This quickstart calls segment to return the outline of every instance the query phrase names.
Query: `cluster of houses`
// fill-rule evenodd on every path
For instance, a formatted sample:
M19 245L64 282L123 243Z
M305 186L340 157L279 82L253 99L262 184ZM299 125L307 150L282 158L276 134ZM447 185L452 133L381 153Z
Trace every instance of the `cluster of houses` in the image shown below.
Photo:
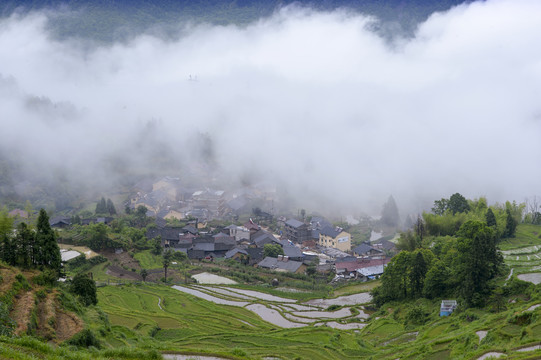
M143 205L147 210L147 216L155 217L157 226L149 229L146 234L148 239L160 239L162 247L183 252L192 260L224 258L237 260L245 264L280 271L303 273L308 266L316 265L317 271L323 272L334 270L339 278L369 279L381 275L385 266L389 261L388 255L394 251L394 245L391 241L367 242L352 248L351 234L322 217L314 216L308 220L282 217L277 217L278 227L283 230L276 234L262 228L251 220L241 226L229 225L211 233L203 232L203 224L210 220L236 219L239 215L251 213L254 202L272 201L274 190L263 185L245 189L229 194L222 190L186 188L177 177L165 177L157 181L140 181L134 188L134 195L126 205L134 210ZM59 216L50 219L50 226L60 228L72 226L73 218ZM266 244L275 244L282 248L283 254L276 257L264 257L264 248ZM195 220L182 228L167 225L167 219L185 219L187 216ZM95 217L81 220L81 225L96 223L110 224L112 217ZM17 210L12 216L27 217L23 210ZM259 219L271 215L257 209Z
M390 261L387 256L391 243L375 244L364 243L351 250L351 235L340 228L334 227L324 218L313 218L311 222L303 222L295 219L283 220L283 231L278 235L262 228L251 220L241 226L231 225L225 227L215 234L200 232L196 223L184 227L160 226L148 230L147 235L149 239L160 239L162 247L184 252L189 259L195 260L223 258L236 260L245 264L268 269L296 273L304 273L307 267L316 265L316 271L323 272L335 270L339 278L369 279L382 275L384 266ZM266 244L275 244L282 248L283 254L275 257L264 256L264 249Z

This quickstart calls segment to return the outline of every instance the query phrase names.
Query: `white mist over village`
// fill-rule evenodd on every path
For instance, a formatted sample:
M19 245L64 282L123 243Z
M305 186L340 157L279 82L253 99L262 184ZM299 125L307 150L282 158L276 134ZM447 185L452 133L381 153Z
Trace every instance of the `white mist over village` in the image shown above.
M205 166L207 175L233 187L246 182L276 184L298 202L297 208L343 210L344 214L361 211L376 215L391 193L405 213L427 210L434 200L459 192L470 198L486 196L491 203L511 199L519 201L538 192L541 121L541 46L540 2L501 0L464 4L428 17L410 37L397 33L387 39L372 30L379 19L343 10L321 12L291 5L246 26L182 25L176 38L161 38L158 31L141 34L128 41L104 44L73 38L58 41L47 29L52 12L36 12L0 20L0 99L2 131L0 151L19 160L21 168L34 175L58 171L70 182L107 187L127 169L137 169L138 175L156 165L156 157L165 156L172 167L171 176L182 176L191 168Z
M2 0L0 12L0 359L149 359L348 360L541 358L541 165L541 1L537 0L129 0Z

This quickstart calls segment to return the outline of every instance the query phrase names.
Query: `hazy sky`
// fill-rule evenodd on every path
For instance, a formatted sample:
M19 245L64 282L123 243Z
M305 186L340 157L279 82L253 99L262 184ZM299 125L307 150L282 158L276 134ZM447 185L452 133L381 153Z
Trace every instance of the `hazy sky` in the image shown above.
M152 119L158 120L154 135L184 163L195 145L189 138L195 133L209 133L221 172L235 178L254 171L268 179L284 182L293 193L313 194L361 209L379 208L388 195L393 194L399 206L423 204L415 199L432 200L459 192L470 198L487 196L491 202L512 199L522 201L525 196L539 194L541 141L541 4L536 0L495 0L459 6L446 12L434 14L418 28L414 38L395 37L392 45L370 30L375 19L344 12L321 13L290 7L247 27L198 26L184 29L178 40L164 40L144 33L128 43L90 46L74 39L58 43L46 31L47 15L14 16L0 21L0 94L1 150L16 148L48 165L66 168L70 177L96 180L106 178L109 170L103 163L113 155L135 163L151 149L134 141L145 137L145 124Z

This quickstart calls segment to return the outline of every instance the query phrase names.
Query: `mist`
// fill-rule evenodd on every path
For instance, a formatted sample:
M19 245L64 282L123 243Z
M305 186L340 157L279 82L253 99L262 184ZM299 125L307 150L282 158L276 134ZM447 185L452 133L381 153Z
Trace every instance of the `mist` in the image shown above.
M159 31L141 34L128 41L102 45L74 38L58 40L47 31L48 11L13 16L0 21L0 93L1 153L18 161L20 172L47 177L60 173L67 183L100 190L123 181L122 176L169 172L233 187L246 181L275 183L303 208L377 212L391 193L400 207L417 212L438 199L459 192L470 199L485 195L490 201L519 200L539 192L541 141L541 36L541 3L531 0L495 0L461 5L431 16L417 27L413 37L398 33L384 38L375 31L379 19L344 10L325 12L291 6L245 27L179 24L178 36L160 38Z

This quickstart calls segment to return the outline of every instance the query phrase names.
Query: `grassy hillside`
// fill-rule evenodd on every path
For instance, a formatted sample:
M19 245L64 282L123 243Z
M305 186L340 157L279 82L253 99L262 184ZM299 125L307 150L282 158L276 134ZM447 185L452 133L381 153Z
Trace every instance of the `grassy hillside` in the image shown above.
M476 359L488 353L503 354L509 359L537 359L541 357L541 285L536 286L516 279L516 272L537 271L533 258L541 246L541 226L519 225L516 238L504 241L501 245L506 251L506 262L514 267L515 274L508 280L504 277L497 279L492 286L502 290L489 299L484 309L457 309L450 317L439 317L439 300L421 299L398 303L390 303L378 310L368 305L354 305L351 313L363 311L370 316L366 321L360 320L358 329L340 330L314 323L298 328L284 328L265 321L246 307L220 305L177 290L165 285L138 283L121 286L105 286L98 288L98 305L82 309L62 288L48 289L35 283L36 272L24 272L4 266L0 269L2 301L8 303L11 317L18 320L14 330L21 338L0 337L0 359L23 359L38 358L67 359L116 358L135 359L158 358L160 353L208 354L233 359L261 359L267 357L289 359ZM239 285L229 288L235 291L247 289L295 300L297 305L303 305L310 298L333 297L369 291L379 282L350 284L325 291L290 293L263 285ZM65 340L78 332L70 343L84 344L82 328L94 337L98 347L78 348ZM247 301L283 311L284 306L257 297ZM134 257L149 266L157 260L144 253ZM209 294L229 299L212 287L197 287ZM225 265L213 264L221 275L226 275ZM72 327L63 325L68 314L72 320ZM44 344L45 340L58 344L57 348ZM339 306L333 311L343 311L349 308ZM60 328L72 329L63 334Z

